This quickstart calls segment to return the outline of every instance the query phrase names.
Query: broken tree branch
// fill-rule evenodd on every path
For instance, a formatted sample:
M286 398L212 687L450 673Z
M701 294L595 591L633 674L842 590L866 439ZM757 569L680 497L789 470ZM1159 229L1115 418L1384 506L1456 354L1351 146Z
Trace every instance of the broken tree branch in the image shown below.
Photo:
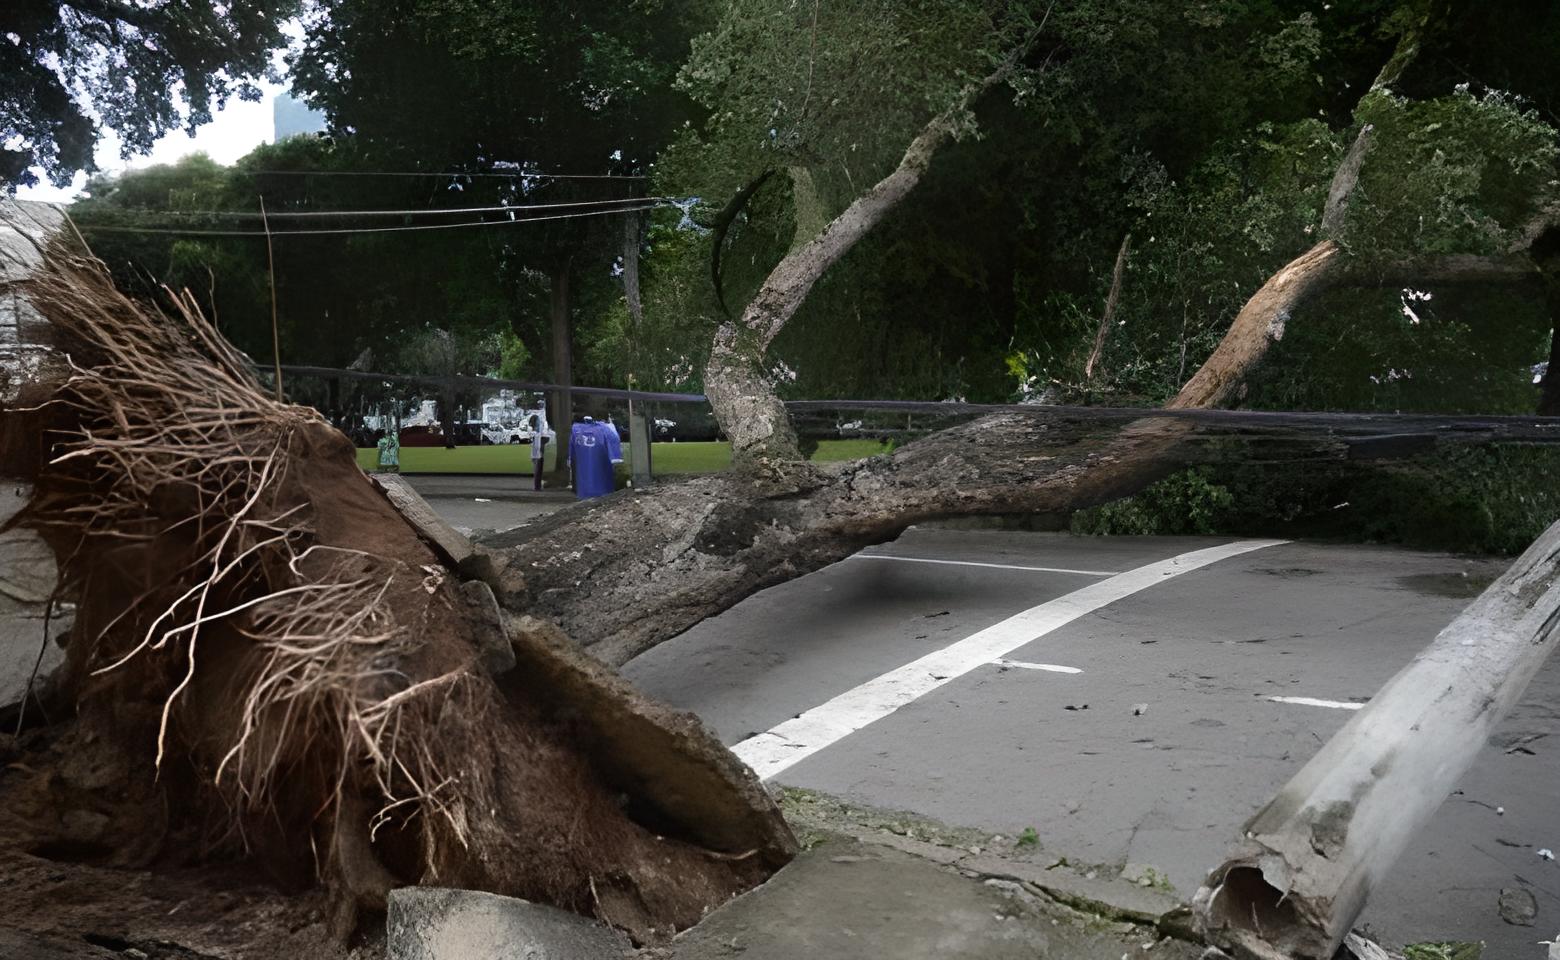
M1371 145L1373 125L1367 123L1362 126L1353 143L1338 167L1330 184L1321 225L1322 236L1328 238L1336 237L1340 230L1350 197L1357 186L1360 172Z
M1094 367L1098 362L1111 326L1120 296L1123 278L1131 241L1131 235L1129 231L1124 237L1117 254L1110 288L1093 345L1084 367L1084 379L1086 383L1092 379Z

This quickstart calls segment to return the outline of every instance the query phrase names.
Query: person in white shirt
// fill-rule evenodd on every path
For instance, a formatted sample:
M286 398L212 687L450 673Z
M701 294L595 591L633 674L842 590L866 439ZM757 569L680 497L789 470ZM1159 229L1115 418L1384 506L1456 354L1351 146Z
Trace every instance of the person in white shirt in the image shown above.
M547 423L543 412L532 413L530 420L530 424L532 432L531 445L531 454L533 478L533 489L538 491L542 489L543 462L545 454Z

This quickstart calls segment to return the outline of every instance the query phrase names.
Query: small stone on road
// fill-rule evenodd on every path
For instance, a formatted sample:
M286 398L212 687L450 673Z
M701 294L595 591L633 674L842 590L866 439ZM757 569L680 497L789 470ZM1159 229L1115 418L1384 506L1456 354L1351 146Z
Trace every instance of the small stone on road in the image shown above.
M1538 907L1534 893L1522 888L1503 888L1499 893L1498 907L1501 918L1507 923L1522 926L1534 926L1537 917Z

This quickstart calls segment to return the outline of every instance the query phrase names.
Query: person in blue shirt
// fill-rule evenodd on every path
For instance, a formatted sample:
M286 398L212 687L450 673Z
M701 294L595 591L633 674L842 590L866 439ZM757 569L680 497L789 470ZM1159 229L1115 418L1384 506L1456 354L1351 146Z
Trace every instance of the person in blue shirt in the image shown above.
M622 462L621 442L617 432L610 424L586 418L571 427L570 452L577 498L584 499L606 495L614 491L614 465Z

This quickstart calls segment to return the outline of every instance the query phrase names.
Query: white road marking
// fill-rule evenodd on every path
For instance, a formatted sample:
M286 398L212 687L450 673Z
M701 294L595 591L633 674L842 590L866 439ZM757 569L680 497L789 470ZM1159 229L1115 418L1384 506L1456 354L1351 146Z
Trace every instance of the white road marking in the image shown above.
M1271 696L1266 698L1271 702L1350 710L1358 710L1364 707L1364 703L1356 702L1338 701L1305 697Z
M857 553L849 559L868 560L883 560L905 562L965 566L1069 574L1103 577L1115 576L1118 571L1104 571L1036 566L1015 565L983 562L897 556L899 555Z
M1036 663L997 658L993 663L999 666L1071 674L1079 674L1083 672L1080 668L1050 664Z
M1244 540L1201 549L1120 573L1019 613L956 642L866 682L766 731L740 742L731 749L763 779L769 779L798 762L956 678L1111 603L1175 577L1228 558L1287 542L1282 540Z

